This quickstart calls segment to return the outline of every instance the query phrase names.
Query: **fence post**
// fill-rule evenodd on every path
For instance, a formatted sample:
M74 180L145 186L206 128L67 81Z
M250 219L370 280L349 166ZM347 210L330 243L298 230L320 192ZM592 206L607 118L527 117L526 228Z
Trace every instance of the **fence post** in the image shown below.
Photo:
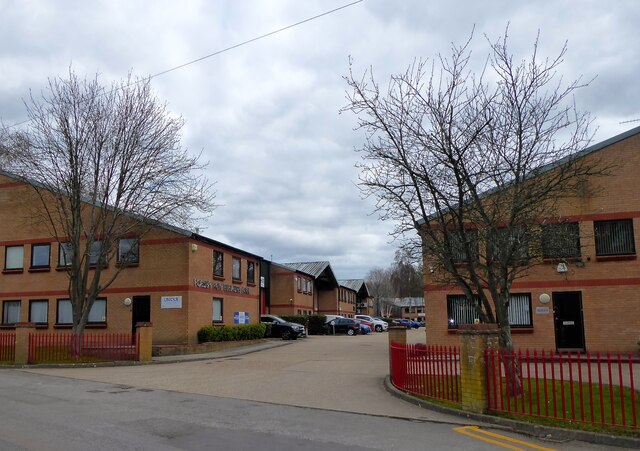
M407 342L407 330L405 326L388 326L388 334L389 346L393 343L405 345Z
M488 407L487 370L487 363L485 357L486 348L496 349L498 345L498 330L496 324L470 324L459 326L458 334L461 340L460 352L461 399L463 409L478 413L485 413Z
M139 346L139 361L144 362L151 361L152 357L152 322L137 322L136 325L136 333L139 334L138 340Z
M29 335L35 331L35 323L21 322L15 324L15 365L24 365L28 363L29 353Z

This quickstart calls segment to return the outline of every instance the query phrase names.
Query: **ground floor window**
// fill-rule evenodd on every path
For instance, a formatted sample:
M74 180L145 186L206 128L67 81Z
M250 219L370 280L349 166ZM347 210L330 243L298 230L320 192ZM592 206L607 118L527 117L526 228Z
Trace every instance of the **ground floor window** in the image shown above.
M460 324L472 324L479 319L475 306L463 295L447 295L448 329L457 329ZM531 293L524 293L522 294L511 294L508 308L510 325L515 328L520 327L532 327L531 302Z
M29 304L29 322L39 324L48 324L48 307L49 303L48 300L31 300Z
M9 325L14 324L20 322L20 317L21 301L17 300L13 300L9 301L4 301L2 309L3 309L2 315L2 324Z
M216 323L223 322L223 299L219 298L214 298L212 302L212 322Z
M88 316L87 324L101 324L106 323L106 307L107 301L103 298L97 298L94 302ZM68 299L61 299L57 301L57 309L56 324L63 325L69 325L73 323L73 315L71 301Z

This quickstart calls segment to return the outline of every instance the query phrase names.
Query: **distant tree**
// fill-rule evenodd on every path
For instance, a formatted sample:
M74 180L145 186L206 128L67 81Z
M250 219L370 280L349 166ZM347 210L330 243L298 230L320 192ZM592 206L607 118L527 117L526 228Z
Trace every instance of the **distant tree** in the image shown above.
M424 288L422 270L422 266L413 262L411 256L405 251L401 249L396 251L394 263L390 270L390 281L392 288L394 297L423 297L424 293Z
M190 156L180 145L181 118L170 114L152 93L149 80L128 78L107 87L100 85L97 75L94 79L81 79L70 70L68 78L50 79L47 88L38 99L32 95L26 103L28 121L22 130L8 130L4 146L11 154L10 170L25 178L39 201L38 218L50 228L50 233L60 243L61 259L68 277L68 288L73 314L73 333L82 333L96 297L112 283L137 250L138 240L129 240L123 249L120 242L122 238L141 237L159 222L189 227L196 218L196 209L208 216L214 207L212 185L200 172L199 157ZM116 255L119 263L111 265L107 277L103 266Z
M383 299L391 297L392 295L390 279L390 272L383 268L375 267L368 272L365 278L365 282L370 294L374 300L374 310L377 315L383 315L384 313Z
M364 194L375 198L382 220L394 220L398 225L394 233L404 238L409 251L422 248L429 277L438 283L456 283L481 322L498 324L501 349L513 350L509 316L510 293L513 282L541 259L542 247L539 243L545 221L557 217L556 208L559 203L585 195L587 177L608 173L594 158L582 158L580 152L590 143L589 116L574 107L572 94L587 84L577 80L566 83L556 77L567 47L553 59L539 59L537 38L530 59L515 59L509 51L507 33L489 46L488 64L478 74L469 69L470 53L467 45L453 46L450 58L441 56L429 65L424 61L417 61L402 74L391 77L387 93L382 93L372 74L356 78L351 70L346 80L350 88L346 109L358 115L360 127L367 133L360 170L360 186Z

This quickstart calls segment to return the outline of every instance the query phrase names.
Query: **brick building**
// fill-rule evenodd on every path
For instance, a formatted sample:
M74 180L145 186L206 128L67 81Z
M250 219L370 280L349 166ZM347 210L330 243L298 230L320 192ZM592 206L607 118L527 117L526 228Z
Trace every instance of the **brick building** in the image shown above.
M154 327L153 336L154 344L191 344L197 342L197 332L202 326L214 324L257 323L264 296L259 281L263 258L192 232L159 224L141 237L128 237L120 241L120 253L123 248L134 251L113 284L101 293L89 315L88 329L101 329L111 332L130 332L137 321L151 321ZM29 195L30 187L7 173L0 172L0 255L4 264L0 280L0 301L2 305L1 329L11 329L16 322L35 322L39 330L51 332L71 329L70 305L67 289L68 282L61 244L52 236L46 224L35 220L31 212L40 205ZM102 271L107 278L121 262L109 260Z
M357 314L374 315L373 303L373 299L370 294L365 282L363 279L347 279L347 280L338 280L339 285L355 293L356 312Z
M514 342L517 347L563 350L612 351L628 351L637 352L640 335L640 263L637 258L640 232L640 189L637 182L640 169L640 126L586 149L582 158L595 159L612 168L609 176L588 178L582 198L564 202L559 208L561 224L555 226L574 230L576 239L564 251L562 259L550 254L528 271L526 277L516 280L511 289L510 312ZM437 284L430 272L427 258L425 266L425 302L428 344L458 344L456 325L474 321L474 313L464 306L462 292L454 286Z

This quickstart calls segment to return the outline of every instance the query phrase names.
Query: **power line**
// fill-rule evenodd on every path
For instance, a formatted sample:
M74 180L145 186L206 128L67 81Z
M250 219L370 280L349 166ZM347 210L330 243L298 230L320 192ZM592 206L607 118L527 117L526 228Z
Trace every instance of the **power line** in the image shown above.
M365 0L357 0L352 2L322 13L297 22L275 30L258 36L212 53L193 60L168 69L162 71L144 78L145 80L149 80L177 70L204 60L221 54L237 48L254 42L287 30L317 19L326 16L364 1ZM30 120L28 119L21 122L15 123L6 128L11 128L30 122ZM138 81L131 84L139 83L141 81Z

